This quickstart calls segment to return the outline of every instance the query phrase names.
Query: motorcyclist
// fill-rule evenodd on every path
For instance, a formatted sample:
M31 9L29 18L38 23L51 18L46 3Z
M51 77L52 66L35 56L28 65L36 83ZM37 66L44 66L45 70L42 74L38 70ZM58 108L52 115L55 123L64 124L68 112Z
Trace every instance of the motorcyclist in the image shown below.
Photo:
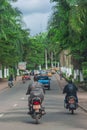
M44 99L45 90L43 85L42 84L38 82L37 76L34 76L33 81L34 79L34 82L30 84L29 85L27 90L26 95L30 94L30 96L28 98L28 102L29 110L28 114L32 114L32 113L30 106L31 100L34 96L35 97L36 94L40 97L41 101L41 105Z
M10 76L8 78L8 84L10 84L10 82L13 86L13 75L11 73Z
M71 79L67 82L69 83L64 87L63 92L63 94L66 93L65 100L66 108L67 106L68 101L67 103L67 97L71 96L75 96L76 100L76 103L78 103L78 99L77 94L78 89L74 83L73 83Z

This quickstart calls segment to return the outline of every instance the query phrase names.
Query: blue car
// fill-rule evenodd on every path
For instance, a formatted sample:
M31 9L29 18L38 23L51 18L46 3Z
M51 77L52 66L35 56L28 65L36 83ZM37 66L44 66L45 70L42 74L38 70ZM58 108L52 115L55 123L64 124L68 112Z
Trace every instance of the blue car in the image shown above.
M47 88L49 91L50 89L50 81L51 79L47 76L38 76L38 82L42 83L46 89Z

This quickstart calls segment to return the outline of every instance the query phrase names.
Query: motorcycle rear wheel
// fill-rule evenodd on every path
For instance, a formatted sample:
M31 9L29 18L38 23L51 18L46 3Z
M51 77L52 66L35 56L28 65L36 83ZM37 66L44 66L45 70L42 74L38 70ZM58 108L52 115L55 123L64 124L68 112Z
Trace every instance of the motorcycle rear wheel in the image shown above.
M40 123L39 122L38 116L36 114L36 124Z

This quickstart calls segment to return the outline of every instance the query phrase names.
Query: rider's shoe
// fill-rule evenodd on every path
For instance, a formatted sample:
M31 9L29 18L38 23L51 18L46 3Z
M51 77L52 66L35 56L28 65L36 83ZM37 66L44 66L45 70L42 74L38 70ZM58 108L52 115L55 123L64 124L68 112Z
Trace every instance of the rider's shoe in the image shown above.
M44 111L42 111L42 115L45 115L47 113Z
M46 113L44 109L42 109L42 115L45 115Z

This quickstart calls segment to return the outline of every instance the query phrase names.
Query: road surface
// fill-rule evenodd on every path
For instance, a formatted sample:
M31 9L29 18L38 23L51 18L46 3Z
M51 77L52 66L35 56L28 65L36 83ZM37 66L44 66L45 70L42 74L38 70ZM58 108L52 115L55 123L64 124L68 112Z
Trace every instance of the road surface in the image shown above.
M64 101L64 96L62 93L61 89L57 80L54 75L51 79L51 90L46 90L44 104L46 111L46 115L43 116L38 125L36 123L35 125L35 120L30 117L30 115L27 115L28 109L28 105L27 107L28 101L27 103L28 96L25 95L28 86L31 81L27 81L24 85L22 82L17 84L16 86L12 88L8 88L0 92L0 129L7 130L5 129L12 130L50 130L87 130L87 114L79 108L76 110L74 115L71 115L69 111L64 108L63 99Z

